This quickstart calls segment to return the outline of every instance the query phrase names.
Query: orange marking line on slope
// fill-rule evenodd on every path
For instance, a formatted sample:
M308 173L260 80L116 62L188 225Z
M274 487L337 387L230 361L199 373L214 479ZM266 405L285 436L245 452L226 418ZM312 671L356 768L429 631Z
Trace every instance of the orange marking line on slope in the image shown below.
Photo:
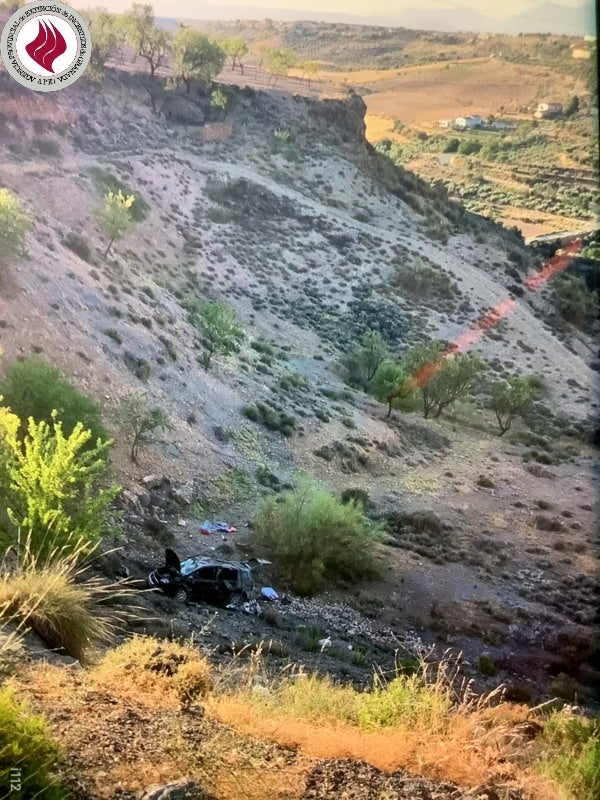
M574 257L582 248L581 240L575 240L567 245L564 249L562 253L554 255L541 269L525 280L524 287L530 291L535 291L543 284L560 272L567 268Z
M446 358L458 352L463 352L472 346L482 337L484 333L513 311L518 303L514 298L508 297L490 310L482 314L466 331L461 334L443 350L438 361L427 363L411 376L420 387L426 385L442 368ZM582 248L581 240L576 240L567 245L560 254L556 254L547 261L545 265L524 281L523 285L529 291L537 291L540 287L557 274L567 268L574 257Z

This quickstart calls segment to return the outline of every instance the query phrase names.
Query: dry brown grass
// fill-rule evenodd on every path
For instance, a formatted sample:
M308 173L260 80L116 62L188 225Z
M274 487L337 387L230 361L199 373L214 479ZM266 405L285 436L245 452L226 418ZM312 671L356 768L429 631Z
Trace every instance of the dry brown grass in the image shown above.
M93 678L101 685L121 694L138 699L141 693L166 708L173 708L177 701L183 707L190 706L208 694L213 685L207 660L201 656L198 649L192 646L144 636L135 636L109 652L93 671Z
M233 729L205 716L199 708L186 704L178 686L178 674L189 665L197 667L207 663L195 648L138 637L111 653L94 669L75 672L50 665L37 666L22 674L18 688L21 694L30 698L35 709L47 716L54 737L69 756L61 774L71 788L79 785L101 800L113 800L115 789L137 793L151 785L170 782L185 777L193 778L220 800L243 796L245 800L294 800L300 796L309 762L279 748L242 735ZM157 671L145 668L150 664L168 667ZM169 675L171 666L178 668Z
M221 721L232 726L241 733L277 742L286 747L295 749L312 758L351 758L363 760L384 771L402 769L436 779L450 780L463 785L474 786L489 782L523 785L525 774L521 766L506 757L523 757L526 743L514 730L527 719L527 709L523 707L500 706L491 714L457 715L443 734L434 735L397 728L380 731L363 731L359 727L345 724L320 723L282 716L275 719L264 714L249 701L236 697L216 697L209 700L208 711ZM552 800L557 796L546 782L540 791L541 780L532 774L527 774L526 779L536 800Z
M330 679L284 673L275 677L262 675L259 655L250 664L238 689L222 690L209 698L206 706L208 713L246 736L252 736L299 752L309 759L332 758L350 758L364 761L388 773L400 769L434 779L449 780L464 786L487 784L526 787L530 800L558 800L559 795L554 785L537 775L532 768L534 746L530 737L530 710L525 706L498 702L498 692L482 698L472 696L468 683L456 689L456 665L444 661L433 671L424 665L418 675L402 677L398 687L393 682L367 694L333 683ZM373 725L373 719L386 720L390 705L406 705L407 711L392 717L393 723L386 727ZM409 707L411 702L423 704L417 717Z
M81 661L92 660L94 651L99 645L110 642L120 618L113 607L110 611L104 605L109 598L113 599L120 591L123 596L130 593L114 584L107 584L101 580L93 578L85 578L85 570L77 565L83 551L76 549L71 555L41 566L26 543L23 556L9 564L7 560L0 567L0 627L16 631L16 635L31 629L49 648L60 650Z
M364 761L387 773L400 769L432 779L452 781L462 786L493 785L499 788L522 787L526 800L565 800L553 782L535 772L540 745L533 734L542 730L528 706L494 702L494 697L478 699L469 694L468 686L451 690L454 701L441 723L395 724L389 727L365 730L355 719L357 698L365 694L355 690L313 677L297 677L288 669L274 676L268 674L259 653L253 653L243 669L240 661L210 676L207 663L195 647L137 637L113 651L94 669L75 671L43 665L22 674L19 689L49 719L53 735L69 756L63 775L69 786L84 785L100 800L112 799L115 787L136 793L153 783L165 783L185 776L194 778L220 800L238 796L248 800L300 800L306 777L317 758L349 758ZM440 707L438 693L448 691L447 679L455 673L443 667L431 677L436 709ZM187 699L178 682L190 666L194 701L201 695L204 712ZM317 714L324 693L331 696L323 717ZM282 689L286 683L295 686L288 696ZM410 692L417 684L407 683Z

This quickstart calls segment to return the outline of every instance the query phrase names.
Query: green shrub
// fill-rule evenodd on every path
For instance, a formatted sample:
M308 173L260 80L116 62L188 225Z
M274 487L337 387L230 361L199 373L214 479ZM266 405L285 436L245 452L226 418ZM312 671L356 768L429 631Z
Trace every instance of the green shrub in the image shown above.
M26 256L26 238L33 226L26 211L17 196L8 189L0 186L0 265L10 265L14 259Z
M135 195L135 202L131 208L131 217L134 222L142 222L148 215L150 207L146 201L135 191L105 170L99 167L91 167L89 171L94 179L97 186L103 197L109 192L116 194L120 193L125 196Z
M379 572L378 545L382 538L381 528L368 520L364 515L362 505L355 503L345 504L325 490L310 482L301 482L291 491L264 502L255 521L255 539L257 546L265 551L273 561L276 570L296 593L312 596L330 582L348 581L375 576Z
M441 269L421 262L416 263L398 268L390 280L390 284L404 297L408 297L417 302L427 305L427 300L443 299L445 310L451 310L456 304L456 300L460 295L457 284Z
M256 494L256 490L248 473L240 467L233 467L226 470L215 478L212 482L211 487L210 507L215 508L219 508L251 497Z
M485 676L489 677L493 677L496 673L496 665L494 659L488 654L483 653L478 660L478 668L480 673Z
M341 502L345 504L352 503L352 502L361 504L364 510L369 509L372 505L372 503L369 494L366 490L359 488L348 488L343 490L340 496Z
M206 370L210 368L213 356L218 355L228 356L239 351L240 344L244 337L244 331L237 321L236 315L233 309L225 305L210 301L199 302L192 299L185 304L189 313L189 322L201 333L204 350L201 358L201 362Z
M109 328L104 331L105 335L113 340L116 344L120 345L123 341L122 337L117 330L113 328Z
M51 740L46 720L41 716L33 713L25 702L18 700L13 689L7 685L0 689L0 787L9 794L11 785L16 787L15 777L18 773L20 786L14 790L14 796L22 800L31 800L37 797L42 797L46 800L60 800L67 797L66 791L62 789L54 773L61 756L59 746Z
M299 641L300 646L303 651L315 653L323 650L323 647L319 643L319 641L327 636L326 631L319 627L303 627Z
M288 437L292 435L295 427L295 420L286 414L278 411L262 403L243 407L242 412L247 419L260 424L269 430L273 431L277 431Z
M50 139L34 138L31 143L32 148L41 154L51 157L61 157L61 151L58 143Z
M561 274L552 281L553 301L558 311L564 319L580 327L584 326L593 308L593 295L588 291L585 281L581 277L565 274Z
M136 370L135 374L138 379L144 382L148 380L151 374L152 370L150 365L146 360L142 360Z
M258 483L262 486L269 488L276 492L281 491L282 485L278 477L266 466L262 464L256 471L256 478Z
M0 519L0 541L8 545L27 534L33 555L43 562L74 552L81 548L92 549L109 529L110 504L118 492L117 487L97 489L106 469L106 455L110 442L99 442L92 448L84 451L91 434L78 422L68 437L64 434L61 423L53 419L50 425L30 418L24 434L20 436L21 420L8 409L0 407L0 509L5 510L6 519Z
M475 154L479 152L482 146L480 142L475 139L470 140L463 140L459 145L457 150L458 154L467 155Z
M74 232L70 232L65 235L63 242L64 246L69 249L77 255L84 261L89 264L93 263L92 251L88 243L81 235Z
M372 692L362 695L358 712L359 724L364 729L371 730L393 726L406 725L423 726L429 731L440 730L446 722L452 703L450 692L439 684L427 685L420 674L415 673L411 675L400 675L383 686L376 678Z
M53 422L53 411L57 411L65 435L69 436L79 422L92 433L83 449L89 449L95 446L98 439L105 440L109 438L101 419L101 411L97 404L79 392L59 370L41 359L27 358L10 365L0 383L0 394L4 399L4 405L8 406L23 422L20 434L24 436L28 418L32 417L37 422L45 421L50 426Z
M549 719L544 728L543 734L538 743L541 750L538 768L558 783L565 790L565 796L576 798L580 800L596 800L600 795L600 719L596 717L589 718L576 716L563 712L557 712Z
M280 386L284 391L288 392L294 389L302 391L309 388L309 384L306 378L300 373L295 371L293 372L289 372L283 375L280 379Z

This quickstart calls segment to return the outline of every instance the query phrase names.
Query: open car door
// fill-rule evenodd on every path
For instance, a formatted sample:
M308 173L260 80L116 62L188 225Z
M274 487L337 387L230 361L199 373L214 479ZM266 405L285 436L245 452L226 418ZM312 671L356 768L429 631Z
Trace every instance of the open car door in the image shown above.
M165 553L165 566L175 571L180 575L181 567L181 563L179 558L175 551L170 548L166 548Z

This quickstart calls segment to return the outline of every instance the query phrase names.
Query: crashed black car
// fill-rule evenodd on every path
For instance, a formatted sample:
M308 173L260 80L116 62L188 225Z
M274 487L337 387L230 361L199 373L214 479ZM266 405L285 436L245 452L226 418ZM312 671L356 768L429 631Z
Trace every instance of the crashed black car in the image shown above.
M256 567L269 563L258 559L252 559L244 563L222 560L204 556L188 558L182 562L172 549L167 548L165 552L165 566L154 570L147 575L147 585L151 588L159 590L168 596L183 602L191 601L206 602L211 604L236 607L250 599L254 587L252 573Z

